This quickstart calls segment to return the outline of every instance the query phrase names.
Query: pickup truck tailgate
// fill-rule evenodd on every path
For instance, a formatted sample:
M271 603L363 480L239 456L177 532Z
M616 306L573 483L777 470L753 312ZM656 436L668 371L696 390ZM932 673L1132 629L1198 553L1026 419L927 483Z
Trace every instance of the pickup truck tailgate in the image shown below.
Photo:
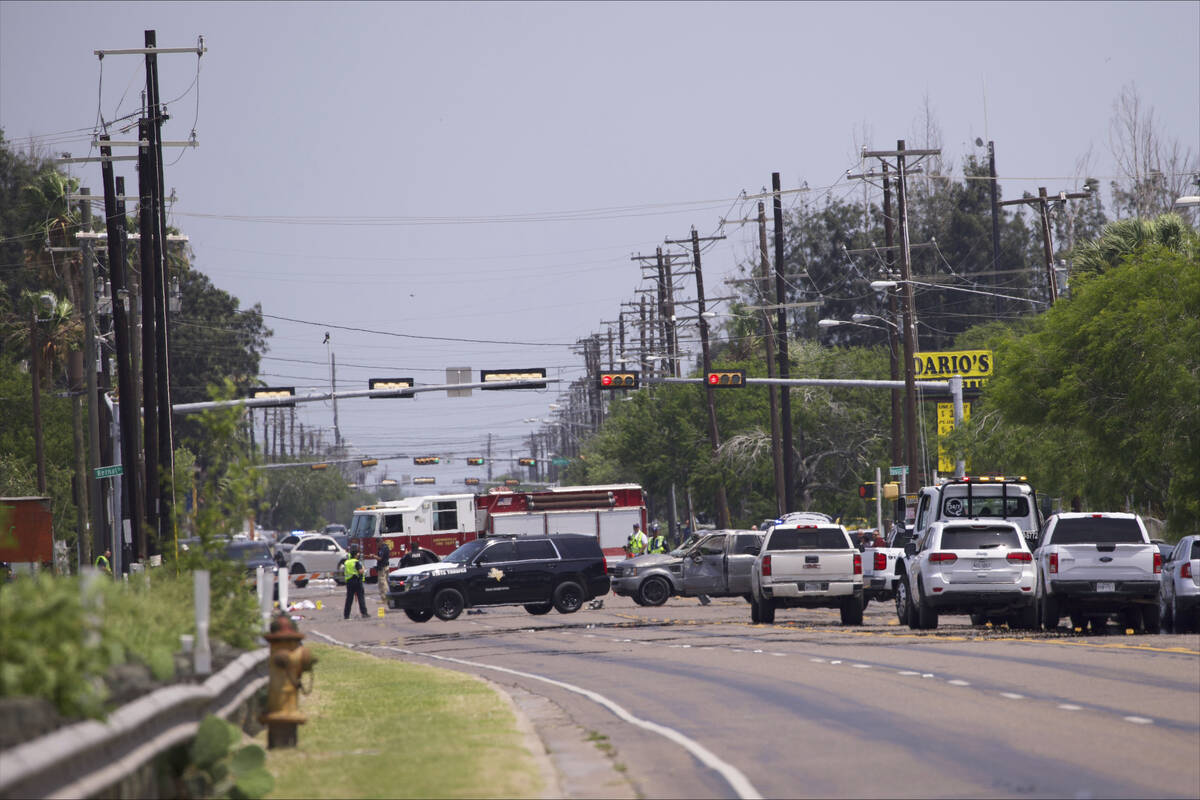
M1057 580L1116 580L1148 580L1154 578L1154 558L1157 548L1151 544L1118 543L1114 544L1086 544L1058 545L1054 549L1058 557Z
M834 588L830 584L853 584L855 577L854 558L861 555L852 549L840 550L777 551L768 554L771 574L762 576L762 585L771 587L775 596L798 596L808 592L827 592Z

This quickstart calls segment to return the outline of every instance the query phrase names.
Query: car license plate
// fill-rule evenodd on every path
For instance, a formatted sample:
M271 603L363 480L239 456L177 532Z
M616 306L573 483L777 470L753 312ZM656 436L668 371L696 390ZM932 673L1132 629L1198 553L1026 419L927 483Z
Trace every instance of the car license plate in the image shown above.
M823 591L823 584L819 582L805 582L803 585L803 591Z
M1115 592L1115 582L1097 582L1096 587L1096 591L1101 593L1108 592L1108 593Z
M986 559L980 560L974 560L974 568L980 570L984 570L989 569L990 562Z

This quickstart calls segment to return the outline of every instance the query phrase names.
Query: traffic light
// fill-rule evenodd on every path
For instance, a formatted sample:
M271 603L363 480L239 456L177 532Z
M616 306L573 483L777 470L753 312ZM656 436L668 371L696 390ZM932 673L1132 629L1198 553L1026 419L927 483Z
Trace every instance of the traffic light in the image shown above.
M485 462L484 458L480 457L469 457L465 460L467 464L473 466L482 466Z
M311 470L323 470L327 469L329 465L326 463L321 463L317 464L313 464L310 466Z
M413 458L414 465L436 465L440 463L439 457L429 456Z
M374 458L369 458L360 460L360 466L365 468L366 467L376 466L378 464L378 460Z
M890 482L883 484L883 497L887 500L896 500L899 496L899 484L896 482Z
M480 379L482 383L506 381L527 380L532 380L546 377L546 368L533 368L531 369L487 370L480 370ZM484 390L519 389L543 389L547 387L545 383L514 387L508 386L486 386L480 387Z
M414 485L435 484L437 480L433 477L415 477L411 480Z
M464 484L470 486L479 485L481 479L472 477L464 478Z
M373 378L369 379L369 390L398 390L411 389L414 385L414 380L410 377L403 378ZM415 398L415 393L411 392L402 392L395 397L408 398ZM371 399L375 399L373 395Z
M520 483L520 479L505 479L505 486L518 486Z
M745 370L738 369L736 370L728 370L712 371L707 373L707 384L715 388L740 388L746 386L745 379L746 375Z
M876 486L874 482L870 482L862 484L858 487L858 494L861 499L868 500L872 500L876 499Z
M599 389L637 389L640 385L640 373L637 371L625 371L623 372L603 372L599 373Z
M518 464L521 466L527 466L531 467L536 465L536 459L529 457L522 457L518 459Z
M265 399L280 400L280 402L270 404L271 406L282 407L295 407L295 402L287 402L295 397L295 391L294 387L263 387L251 389L251 398L258 400Z

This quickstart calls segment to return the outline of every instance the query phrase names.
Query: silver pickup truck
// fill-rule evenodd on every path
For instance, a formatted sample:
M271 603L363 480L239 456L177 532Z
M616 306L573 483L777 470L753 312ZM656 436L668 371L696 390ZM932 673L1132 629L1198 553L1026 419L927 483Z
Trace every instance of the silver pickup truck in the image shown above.
M670 553L644 555L625 560L612 569L611 591L616 595L631 597L638 605L661 606L672 596L744 596L750 593L750 570L763 537L762 532L742 530L721 530L692 536Z
M817 519L785 518L772 527L766 535L761 551L751 570L751 622L773 624L777 608L804 608L827 607L840 609L842 623L846 625L862 625L863 614L862 554L854 548L844 526Z

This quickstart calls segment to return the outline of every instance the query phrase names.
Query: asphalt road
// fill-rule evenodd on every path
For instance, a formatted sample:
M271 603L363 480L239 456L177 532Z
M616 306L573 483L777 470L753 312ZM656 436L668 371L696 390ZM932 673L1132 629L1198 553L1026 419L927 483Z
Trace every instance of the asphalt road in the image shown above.
M725 598L703 608L693 599L674 598L661 608L644 608L610 594L601 609L533 617L519 607L490 609L449 622L412 623L399 611L375 618L378 600L368 585L371 620L341 621L341 589L318 587L293 592L293 599L326 597L324 611L306 611L308 628L387 656L469 671L555 702L583 729L614 744L613 761L643 797L960 797L1200 797L1200 638L1196 635L1127 635L1113 626L1105 636L972 629L966 617L944 617L937 631L913 631L897 626L892 605L871 604L862 627L842 627L834 610L780 610L775 625L750 625L748 603Z

